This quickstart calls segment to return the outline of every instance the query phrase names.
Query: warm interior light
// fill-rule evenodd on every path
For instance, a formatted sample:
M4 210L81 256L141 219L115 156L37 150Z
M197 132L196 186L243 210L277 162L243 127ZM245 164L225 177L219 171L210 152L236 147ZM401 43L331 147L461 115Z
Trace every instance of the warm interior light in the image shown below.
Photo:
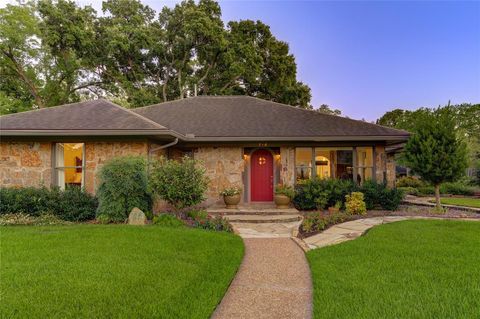
M243 155L244 160L247 160L248 159L248 155L246 154Z

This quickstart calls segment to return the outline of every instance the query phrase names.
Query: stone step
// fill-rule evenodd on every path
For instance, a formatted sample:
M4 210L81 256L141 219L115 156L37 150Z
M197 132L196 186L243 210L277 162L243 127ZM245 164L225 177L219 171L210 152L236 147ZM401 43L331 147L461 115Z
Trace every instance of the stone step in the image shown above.
M238 223L287 223L291 222L300 221L302 217L298 214L283 214L279 215L226 215L225 217L229 222Z
M216 208L214 209L207 209L207 212L212 215L222 215L226 216L233 215L257 215L261 216L282 215L295 215L299 213L295 208L279 209L275 208L269 209L246 209L242 208L236 209Z

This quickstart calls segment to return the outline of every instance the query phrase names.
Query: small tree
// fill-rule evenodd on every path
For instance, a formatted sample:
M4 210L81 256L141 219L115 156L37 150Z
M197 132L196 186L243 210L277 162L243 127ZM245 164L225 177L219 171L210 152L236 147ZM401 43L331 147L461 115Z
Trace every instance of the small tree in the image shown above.
M122 222L127 218L131 210L135 207L148 212L151 208L151 197L148 190L146 167L146 162L144 158L138 157L118 157L110 160L100 169L100 185L97 192L99 203L96 216L104 221Z
M178 211L198 204L205 200L205 195L208 185L208 179L205 175L205 169L197 165L197 161L185 157L180 161L161 159L153 163L150 175L149 185L154 194L158 196L174 207Z
M466 144L459 137L453 118L439 109L437 112L426 114L418 122L415 128L414 133L407 143L405 149L404 159L407 165L414 173L419 175L424 180L433 184L435 188L435 195L437 208L441 209L440 202L440 185L445 182L453 182L463 175L467 165L467 153Z

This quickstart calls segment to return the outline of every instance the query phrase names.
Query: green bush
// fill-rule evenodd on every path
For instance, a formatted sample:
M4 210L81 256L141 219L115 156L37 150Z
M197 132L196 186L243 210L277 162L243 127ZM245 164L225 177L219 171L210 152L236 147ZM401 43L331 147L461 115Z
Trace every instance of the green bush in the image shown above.
M147 186L146 161L140 157L117 157L105 163L99 172L100 184L97 193L99 204L97 211L97 218L101 217L102 222L122 222L126 220L131 210L136 207L143 211L147 211L151 210L152 201Z
M26 214L33 217L37 217L46 214L52 214L61 219L67 221L83 221L93 219L98 205L96 198L78 187L67 187L65 191L62 191L57 188L53 188L49 189L45 187L38 188L30 187L24 188L0 188L0 214Z
M364 194L364 201L365 201L367 210L371 210L377 208L381 208L387 210L396 210L400 204L404 197L404 192L398 189L394 188L388 188L385 183L377 183L371 180L367 180L358 190Z
M417 188L418 192L418 195L425 196L429 195L433 195L435 192L435 190L433 186L422 186Z
M189 207L199 204L205 199L204 195L207 189L208 184L208 180L205 175L205 169L199 165L193 159L185 158L180 161L162 159L154 163L151 171L150 180L150 186L154 194L158 196L174 207L177 211Z
M205 210L192 210L187 213L188 222L192 227L199 228L207 230L220 231L232 232L233 230L231 225L228 220L220 216L211 217Z
M457 183L445 183L440 186L440 193L443 194L458 195L471 196L475 194L475 188L464 184L459 182L455 182Z
M352 217L344 213L337 213L325 215L317 213L310 213L305 216L300 227L300 231L305 234L309 234L318 232L324 230L333 225L345 222L352 219Z
M421 180L418 178L410 176L405 176L400 178L399 178L396 183L396 186L399 187L411 187L416 188L420 187L425 186L425 183Z
M291 199L293 199L295 195L295 191L294 191L293 187L285 185L279 184L275 186L275 194L284 195L290 198Z
M300 210L306 210L323 209L327 207L335 206L337 202L343 203L345 196L356 189L353 181L333 179L320 179L316 178L314 179L308 180L301 184L296 185L295 190L295 196L293 200L293 203L296 208Z
M413 195L419 195L419 192L417 188L411 187L397 187L397 189L402 191L404 194Z
M364 197L363 193L359 192L353 192L349 195L346 195L346 200L345 205L346 209L346 213L350 215L362 215L366 214L367 208L366 210L366 205L364 201Z
M379 198L379 203L382 208L383 209L392 211L396 210L399 206L404 197L404 195L403 191L397 188L389 188L385 187L382 191Z
M153 224L154 224L166 227L175 227L173 228L184 226L184 223L179 219L175 216L170 214L164 213L153 217Z

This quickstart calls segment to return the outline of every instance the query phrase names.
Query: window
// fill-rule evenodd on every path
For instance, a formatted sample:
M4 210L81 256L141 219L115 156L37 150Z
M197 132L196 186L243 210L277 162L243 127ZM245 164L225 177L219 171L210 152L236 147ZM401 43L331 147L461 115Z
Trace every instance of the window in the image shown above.
M358 184L362 184L365 180L373 179L373 147L357 147L357 175L356 179Z
M310 179L312 174L312 148L296 148L295 156L296 178L297 182L303 180Z
M85 160L84 143L57 143L55 146L55 175L56 185L65 190L66 185L70 185L82 187L84 184Z
M351 147L339 147L333 148L315 148L315 168L316 177L321 178L328 178L351 179L353 178L353 152Z

